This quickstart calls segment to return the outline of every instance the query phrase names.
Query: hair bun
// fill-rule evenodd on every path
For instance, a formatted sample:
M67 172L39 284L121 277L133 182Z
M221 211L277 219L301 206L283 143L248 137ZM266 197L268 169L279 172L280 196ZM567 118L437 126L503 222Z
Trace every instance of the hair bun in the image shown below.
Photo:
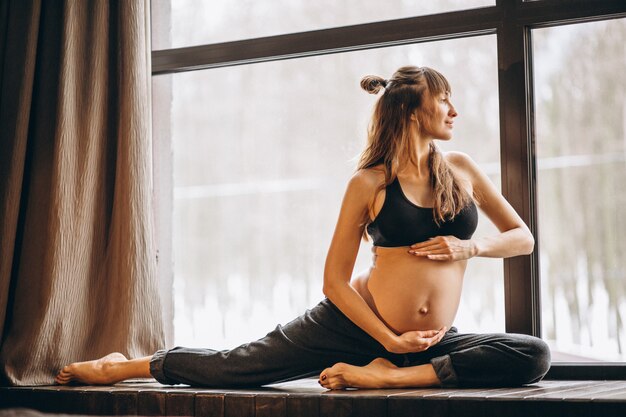
M386 87L388 83L388 81L379 76L369 75L364 77L363 77L360 83L361 88L362 88L366 91L371 94L376 94L382 89Z

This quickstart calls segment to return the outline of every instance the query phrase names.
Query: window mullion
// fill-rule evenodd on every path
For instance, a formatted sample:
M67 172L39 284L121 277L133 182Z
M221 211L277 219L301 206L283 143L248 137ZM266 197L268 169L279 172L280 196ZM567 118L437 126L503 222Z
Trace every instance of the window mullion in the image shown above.
M502 192L532 231L537 236L536 214L534 205L535 195L533 168L534 164L532 148L531 129L532 88L530 82L530 48L528 48L528 28L515 23L515 5L511 2L504 2L503 6L508 9L504 19L497 31L501 146L502 180ZM538 249L537 243L533 255L510 258L504 260L506 331L540 336L539 280Z

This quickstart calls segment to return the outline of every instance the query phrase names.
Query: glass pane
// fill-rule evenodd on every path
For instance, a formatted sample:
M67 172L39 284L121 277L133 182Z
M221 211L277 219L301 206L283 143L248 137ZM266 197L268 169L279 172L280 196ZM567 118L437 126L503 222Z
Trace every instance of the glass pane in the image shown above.
M455 139L444 148L469 152L499 186L499 141L496 45L495 36L471 38L223 68L154 77L156 82L172 83L171 121L174 162L174 240L175 344L226 348L264 335L278 323L284 324L321 300L324 263L346 185L356 166L355 158L365 144L367 123L376 97L359 89L360 78L368 73L390 77L395 69L408 63L427 64L444 72L454 87L453 98L460 115L455 124ZM462 331L504 331L503 269L501 260L477 259L469 263L462 301L455 324ZM363 243L354 273L369 267L371 258L370 243ZM490 222L481 217L477 236L496 233Z
M153 50L191 46L313 30L387 20L495 5L495 0L450 0L428 1L400 0L346 0L339 2L331 0L240 0L235 2L227 0L204 1L200 0L156 0L152 2L153 11L171 15L171 22L153 17L153 29L161 34L153 39ZM161 33L171 31L171 37L169 41Z
M554 361L626 361L626 240L622 237L626 231L626 190L626 137L625 132L626 108L625 104L626 86L625 69L626 19L622 19L533 30L537 131L539 238L541 275L543 337L551 344Z

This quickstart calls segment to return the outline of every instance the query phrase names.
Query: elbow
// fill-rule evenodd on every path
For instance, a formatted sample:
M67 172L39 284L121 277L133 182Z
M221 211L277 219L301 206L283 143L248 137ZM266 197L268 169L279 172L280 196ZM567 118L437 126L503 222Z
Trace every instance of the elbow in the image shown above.
M326 284L324 284L322 288L322 291L325 297L330 298L329 293L330 293L330 289L328 285Z
M333 301L337 298L337 294L343 289L343 282L334 282L330 280L325 280L323 286L322 291L325 297L332 301Z
M325 280L324 284L323 285L322 291L325 297L332 300L332 296L334 292L334 286Z
M534 250L535 244L535 240L532 234L528 229L525 234L524 240L522 246L522 254L525 255L530 255Z

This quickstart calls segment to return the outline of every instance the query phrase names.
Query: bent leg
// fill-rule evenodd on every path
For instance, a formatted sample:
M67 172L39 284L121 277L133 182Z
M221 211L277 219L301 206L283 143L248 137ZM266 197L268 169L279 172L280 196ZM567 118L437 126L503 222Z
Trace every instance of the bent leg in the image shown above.
M373 359L384 354L385 350L381 345L348 319L329 300L325 300L285 326L279 326L261 339L230 350L220 351L215 350L177 347L167 351L158 351L152 358L150 365L151 374L160 382L166 384L184 384L209 387L249 387L284 381L317 374L323 369L338 362L348 362L358 365L365 365Z
M496 334L459 334L453 327L437 345L424 352L407 355L408 364L412 365L430 362L443 386L516 386L533 383L540 381L550 368L550 350L546 343L539 338L527 335L502 333Z

